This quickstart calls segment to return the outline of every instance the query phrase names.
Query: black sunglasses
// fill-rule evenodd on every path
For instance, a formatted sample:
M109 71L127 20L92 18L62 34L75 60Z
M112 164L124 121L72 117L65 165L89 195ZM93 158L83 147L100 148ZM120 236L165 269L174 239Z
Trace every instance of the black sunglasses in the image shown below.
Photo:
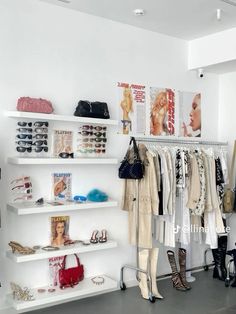
M93 132L91 131L82 131L77 133L81 134L83 136L93 135Z
M94 132L93 135L95 135L97 137L101 137L101 136L105 137L106 136L106 132L102 133L103 132Z
M32 127L32 122L26 123L28 122L18 122L17 125L23 127L27 126Z
M16 150L19 152L27 152L25 151L29 152L32 152L32 147L25 147L20 146L16 147Z
M47 139L48 137L48 135L46 134L35 134L37 135L33 136L33 138L38 139Z
M105 138L94 138L94 141L97 142L107 142L107 139Z
M47 145L47 140L38 140L34 142L33 145L39 146L46 145Z
M34 151L38 153L44 151L44 152L48 152L48 147L46 146L36 146L34 150Z
M17 131L21 132L32 133L32 128L18 128Z
M16 137L19 139L28 139L26 138L31 139L32 139L32 135L30 134L18 134Z
M32 145L32 141L18 141L15 143L21 146L30 147Z
M106 144L100 144L96 143L95 146L95 148L100 148L101 147L105 148Z
M92 130L93 129L97 131L106 130L107 129L106 125L105 127L99 126L85 125L84 124L81 128L83 129L81 130L90 130L88 129Z
M34 131L36 132L34 133L47 133L48 131L48 129L46 128L37 127L37 129L36 127Z
M34 126L38 127L42 127L43 126L48 127L49 125L49 123L47 122L36 121L34 124Z
M60 154L59 152L59 157L62 158L74 158L74 153L70 153L62 152Z

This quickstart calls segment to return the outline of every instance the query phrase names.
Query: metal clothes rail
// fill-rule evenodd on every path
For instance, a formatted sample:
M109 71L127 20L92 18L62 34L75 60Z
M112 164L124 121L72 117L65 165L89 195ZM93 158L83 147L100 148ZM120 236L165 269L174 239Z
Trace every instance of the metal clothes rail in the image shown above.
M228 146L228 142L209 141L205 140L196 140L196 138L192 139L178 139L172 138L166 137L168 138L145 137L136 136L135 139L138 142L162 144L190 145L196 145L215 146L219 146L224 147ZM150 275L149 270L145 271L139 268L139 248L137 245L136 260L136 266L129 265L125 265L121 268L120 275L120 290L126 290L126 286L124 282L124 272L125 268L137 271L136 272L136 278L139 282L138 272L147 274L147 279L149 291L149 301L153 303L155 302L155 298L152 292L152 280ZM136 234L137 244L139 239L139 223L138 219L139 215L139 210L138 206L139 202L137 202L136 214L137 216ZM139 180L136 180L136 198L138 201L138 184ZM204 269L207 270L208 265L206 263L206 251L205 254L205 265Z

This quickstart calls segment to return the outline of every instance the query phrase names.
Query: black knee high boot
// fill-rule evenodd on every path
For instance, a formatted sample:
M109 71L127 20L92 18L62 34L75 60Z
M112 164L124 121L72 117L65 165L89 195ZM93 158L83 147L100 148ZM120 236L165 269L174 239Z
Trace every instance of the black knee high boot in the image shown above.
M227 254L231 255L233 257L234 261L234 267L236 272L236 269L236 249L234 249L227 252ZM236 287L236 273L235 274L233 280L231 284L231 287Z
M213 278L217 278L224 281L225 280L227 276L227 272L225 264L226 253L227 249L227 236L222 236L218 238L218 249L212 249L213 258L214 258L215 265L213 273Z

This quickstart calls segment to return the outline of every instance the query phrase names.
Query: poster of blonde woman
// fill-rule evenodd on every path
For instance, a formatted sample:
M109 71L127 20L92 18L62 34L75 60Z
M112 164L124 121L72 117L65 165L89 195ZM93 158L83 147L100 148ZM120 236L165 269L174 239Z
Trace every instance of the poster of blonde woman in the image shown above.
M134 134L144 134L146 126L145 123L146 102L145 91L145 86L141 85L133 84L118 82L117 86L118 88L118 99L119 121L119 132L127 135L131 133Z
M196 93L192 92L185 92L181 91L179 93L180 115L180 119L179 136L184 137L201 137L201 94L197 92Z
M150 90L150 134L156 136L166 136L175 134L175 91L172 89L166 89L151 87Z

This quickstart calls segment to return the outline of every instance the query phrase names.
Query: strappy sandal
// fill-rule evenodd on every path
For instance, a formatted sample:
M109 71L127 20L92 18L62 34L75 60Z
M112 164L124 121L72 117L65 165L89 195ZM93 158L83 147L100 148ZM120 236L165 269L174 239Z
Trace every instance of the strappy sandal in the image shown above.
M100 243L104 243L107 242L107 230L105 229L104 228L101 232L101 236L99 237L99 241Z
M98 230L94 230L92 233L90 240L90 243L95 244L99 242L97 241L99 241L97 236L98 234Z

